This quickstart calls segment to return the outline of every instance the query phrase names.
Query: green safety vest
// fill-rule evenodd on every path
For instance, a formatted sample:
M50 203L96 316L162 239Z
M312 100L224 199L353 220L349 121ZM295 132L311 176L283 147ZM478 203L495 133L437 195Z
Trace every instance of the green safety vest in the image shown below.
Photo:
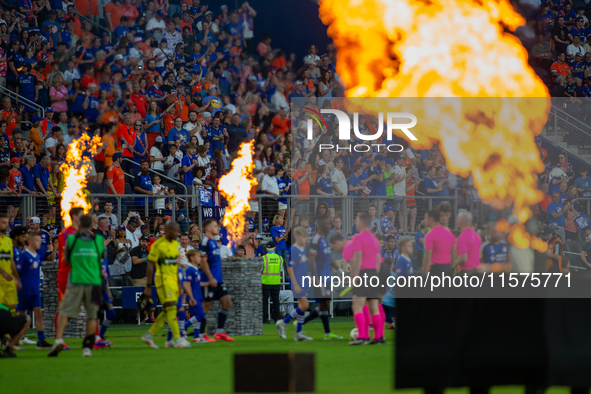
M68 236L67 240L69 259L71 265L70 278L70 283L78 285L102 285L101 266L102 258L104 251L104 245L102 237L98 237L94 236L93 239L88 240L81 238L79 234L73 234Z
M264 264L262 274L262 285L281 285L281 273L283 262L283 258L277 254L272 252L263 256L263 260Z

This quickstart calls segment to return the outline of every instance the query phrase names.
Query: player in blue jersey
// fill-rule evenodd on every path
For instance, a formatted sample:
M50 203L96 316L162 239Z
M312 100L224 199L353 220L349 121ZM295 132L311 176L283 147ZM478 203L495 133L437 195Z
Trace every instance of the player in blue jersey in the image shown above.
M185 309L183 305L183 295L182 291L185 278L185 274L183 268L178 267L178 272L180 287L179 297L177 301L177 313L176 317L178 321L178 325L180 332L181 338L186 338L186 332L185 328L186 318L186 313ZM175 344L173 340L173 334L169 323L169 327L167 335L167 339L165 342L165 348L174 348Z
M330 292L328 288L331 282L331 273L333 262L331 258L331 250L327 235L331 228L331 221L329 217L322 215L318 215L316 220L317 224L317 232L311 240L307 253L307 257L315 278L316 285L313 285L315 294L316 301L319 305L305 318L304 323L305 324L319 316L322 321L325 332L325 340L339 340L344 338L332 333L331 334L329 322ZM335 269L341 268L334 261Z
M481 262L484 263L483 267L486 271L493 272L502 272L510 270L510 265L508 255L509 248L507 243L501 238L501 234L495 229L493 223L489 230L489 240L481 245Z
M391 258L393 262L397 262L399 254L398 245L398 241L399 237L397 233L386 237L386 241L384 246L381 252L383 258Z
M206 316L211 306L212 300L219 300L221 305L218 315L218 320L216 332L214 338L217 340L233 341L234 339L227 335L224 328L228 313L232 305L231 298L224 283L223 284L220 250L214 237L219 234L219 225L217 221L213 219L208 219L203 222L203 228L205 235L200 243L199 248L201 255L201 263L202 271L208 279L209 285L204 288L204 301L203 306L205 315L201 324L201 331L204 333L203 338L209 339L206 336Z
M304 283L303 278L308 275L308 271L306 251L306 242L308 235L306 228L299 226L293 229L293 235L295 238L295 243L291 247L290 255L291 257L288 270L292 290L294 294L294 299L298 300L298 307L294 309L282 320L278 320L276 323L278 334L282 339L286 339L286 332L289 322L294 319L297 320L297 327L294 341L310 341L314 339L305 335L302 330L305 318L305 312L309 309L307 283Z
M40 273L41 261L40 256L37 252L41 243L41 238L38 232L32 231L27 234L24 227L20 226L13 230L13 239L17 247L15 247L15 257L16 267L19 274L22 286L18 293L19 302L16 308L19 315L23 315L28 311L32 310L35 316L35 322L38 339L37 345L37 349L47 349L52 347L45 339L44 332L43 313L41 309L40 284ZM21 253L19 247L24 244L25 235L28 242L28 247ZM16 249L19 249L19 256L18 261L16 258Z
M113 298L108 283L109 273L108 262L108 258L103 258L101 266L101 272L103 279L103 302L102 307L106 312L106 316L101 325L100 330L95 339L94 349L99 349L112 346L113 341L103 339L107 330L114 319L116 314L113 305Z
M413 276L414 274L413 266L412 261L410 257L413 252L413 245L410 239L405 239L399 242L399 248L400 252L397 259L391 261L396 261L395 268L395 272L397 276ZM385 258L387 256L382 256Z
M203 293L201 287L201 274L199 268L199 263L201 259L200 253L196 250L189 250L186 255L190 264L185 268L185 275L183 283L183 287L187 296L189 304L189 310L192 316L185 324L185 332L190 325L193 325L194 329L193 338L192 342L203 343L208 343L209 341L200 337L201 320L205 317L202 302L203 304Z
M29 221L30 226L30 230L35 231L39 233L41 237L41 244L38 252L42 259L46 256L46 252L52 250L51 234L45 230L40 227L41 221L39 217L32 217Z

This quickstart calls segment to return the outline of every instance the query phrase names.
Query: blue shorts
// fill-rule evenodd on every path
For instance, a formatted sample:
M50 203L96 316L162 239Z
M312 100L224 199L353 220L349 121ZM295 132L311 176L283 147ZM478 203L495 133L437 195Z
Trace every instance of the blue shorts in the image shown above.
M211 287L207 286L203 287L204 300L207 301L218 300L223 297L223 296L228 295L227 289L224 283L219 281L216 287Z
M16 311L24 311L33 310L33 308L40 307L42 306L40 294L30 295L18 294L18 303L16 307Z
M200 320L205 317L205 315L202 304L201 300L197 300L197 304L195 306L191 306L190 305L189 310L192 316L196 317L199 321Z

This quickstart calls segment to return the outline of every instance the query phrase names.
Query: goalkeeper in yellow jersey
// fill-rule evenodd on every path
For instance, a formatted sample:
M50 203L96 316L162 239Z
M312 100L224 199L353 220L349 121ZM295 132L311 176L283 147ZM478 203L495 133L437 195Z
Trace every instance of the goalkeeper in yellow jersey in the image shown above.
M165 230L165 234L152 244L148 257L147 279L148 283L144 290L144 295L151 297L151 288L153 279L156 287L159 303L163 305L163 310L158 316L155 322L145 335L140 339L154 349L158 349L158 346L153 342L153 337L164 325L167 320L173 335L173 343L175 348L190 348L191 344L183 337L181 337L177 319L177 302L179 298L181 286L178 272L178 268L180 263L179 244L177 240L180 230L178 223L169 221L166 225Z

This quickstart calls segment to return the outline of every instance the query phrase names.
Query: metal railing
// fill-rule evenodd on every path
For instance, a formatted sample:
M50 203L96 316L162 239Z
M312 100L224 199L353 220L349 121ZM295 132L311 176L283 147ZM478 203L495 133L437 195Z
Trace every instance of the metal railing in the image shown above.
M30 107L37 109L37 115L43 118L45 117L45 112L44 108L40 105L30 100L29 100L22 96L17 94L6 87L0 86L0 93L5 96L15 101L20 104L25 104Z
M546 138L555 145L561 145L575 155L580 154L591 154L591 125L587 124L568 112L568 108L573 104L568 103L568 99L553 99L553 104L551 108L546 126ZM586 98L584 104L591 106L591 100ZM574 153L568 146L577 148ZM586 151L578 151L583 148ZM563 106L566 105L567 111Z

